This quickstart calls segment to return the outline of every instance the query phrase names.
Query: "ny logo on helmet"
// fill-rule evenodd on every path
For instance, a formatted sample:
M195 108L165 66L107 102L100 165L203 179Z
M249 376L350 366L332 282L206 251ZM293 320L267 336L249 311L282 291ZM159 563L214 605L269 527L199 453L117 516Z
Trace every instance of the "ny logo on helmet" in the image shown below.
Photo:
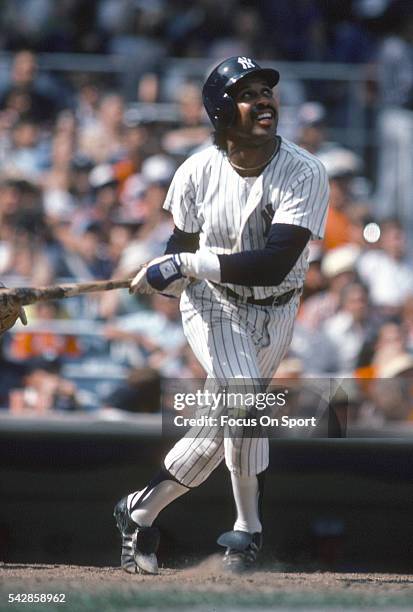
M241 64L243 69L254 68L255 68L255 64L254 63L251 59L244 57L238 57L238 58L237 62Z

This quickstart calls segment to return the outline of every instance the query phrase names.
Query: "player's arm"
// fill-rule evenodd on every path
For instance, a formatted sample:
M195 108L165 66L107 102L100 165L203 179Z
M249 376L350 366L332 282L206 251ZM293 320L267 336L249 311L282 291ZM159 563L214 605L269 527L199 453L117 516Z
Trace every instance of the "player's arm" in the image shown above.
M265 248L260 250L246 251L229 255L218 255L217 259L208 257L212 270L212 274L218 273L219 268L220 282L249 286L275 286L281 283L294 266L304 249L312 234L307 228L286 224L274 224L271 228ZM189 234L176 228L168 243L165 254L186 253L196 253L199 246L199 234ZM182 260L190 259L186 263L191 265L191 259L183 255ZM203 258L202 251L197 257Z
M273 224L264 249L243 252L230 255L218 255L218 261L214 261L219 268L220 282L250 286L275 286L281 283L294 266L311 236L311 232L307 229L297 226L285 224ZM188 253L197 253L199 246L199 233L193 233L183 232L175 226L174 231L167 244L165 254Z
M245 251L228 255L215 255L209 251L199 250L195 254L183 253L179 254L181 272L185 275L217 282L249 286L276 286L280 284L292 269L305 248L311 236L311 231L306 228L290 224L277 223L272 225L266 245L263 249Z
M146 270L139 273L132 282L131 289L138 292L147 282L152 289L159 291L164 291L174 282L185 277L189 277L217 282L236 284L248 286L275 286L281 283L293 267L304 249L311 236L311 231L306 228L287 224L273 224L265 249L245 251L229 255L217 255L206 249L202 249L195 252L183 252L167 255L151 262Z
M277 286L282 282L292 269L302 253L311 237L311 233L309 229L294 225L277 223L272 225L265 248L256 250L248 251L227 255L218 255L220 271L220 282L248 286Z
M199 246L199 232L192 233L186 232L181 230L175 226L173 233L169 239L165 250L165 254L172 254L185 252L194 253L198 250Z

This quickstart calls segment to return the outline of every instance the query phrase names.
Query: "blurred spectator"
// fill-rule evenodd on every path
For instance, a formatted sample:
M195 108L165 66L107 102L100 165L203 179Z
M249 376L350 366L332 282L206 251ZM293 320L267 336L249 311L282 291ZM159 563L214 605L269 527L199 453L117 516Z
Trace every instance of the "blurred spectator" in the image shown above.
M321 270L321 264L323 257L323 250L320 241L310 241L309 246L308 265L308 269L305 280L301 303L305 302L312 296L317 294L326 289L326 280Z
M102 238L101 242L107 240L111 226L111 219L118 216L120 205L118 191L118 183L112 164L101 164L94 167L89 173L86 180L86 171L91 165L90 160L81 156L76 162L72 161L73 190L78 204L70 217L64 216L61 222L70 222L69 230L71 237L66 237L67 241L71 240L72 250L78 250L77 239L91 228L94 230L98 227ZM79 183L76 187L74 182L75 178L79 178ZM77 165L81 158L83 167ZM100 251L102 251L104 245L102 243Z
M126 187L127 178L141 172L142 162L147 156L154 145L151 141L151 136L153 125L143 116L134 109L125 113L123 120L124 131L123 138L123 151L121 156L114 166L114 171L120 186L121 196L123 187Z
M407 342L404 333L404 328L398 319L385 319L378 328L376 336L370 339L365 345L360 356L359 365L356 371L356 376L363 379L392 376L393 368L398 366L405 356L408 355ZM368 386L368 382L364 383Z
M351 189L352 179L357 175L361 168L361 161L357 155L346 149L334 149L319 156L326 169L330 182L330 193L329 208L324 243L326 249L331 249L345 244L349 242L349 222L348 211L353 201L352 193Z
M78 341L74 335L61 335L48 328L51 322L62 317L63 313L61 304L57 302L40 302L27 308L28 319L31 325L27 330L22 328L21 326L16 328L11 336L8 351L9 356L18 361L29 361L40 358L50 361L65 357L69 359L79 356L80 352Z
M381 234L377 249L374 249L362 254L357 264L357 269L361 279L368 287L372 303L387 314L394 314L408 297L413 295L413 277L412 262L406 258L406 241L404 229L397 219L387 219L380 224Z
M136 91L136 85L140 75L145 71L153 69L164 55L166 50L164 41L159 36L164 18L164 3L160 1L150 3L133 0L123 0L119 2L115 0L103 0L98 8L98 19L108 37L107 42L107 48L110 53L124 56L124 62L130 61L130 69L127 79L127 85L130 93Z
M46 228L44 218L44 213L41 198L41 191L35 183L20 179L5 179L0 185L0 234L6 227L6 233L10 227L17 233L27 233L33 238L45 237Z
M368 293L362 284L355 282L342 288L340 306L336 314L325 321L321 331L325 336L326 341L334 348L334 362L329 364L329 370L342 375L351 375L357 365L359 355L364 344L375 333L376 326L369 310Z
M404 330L406 341L406 345L409 351L413 353L413 295L407 298L402 307L401 318Z
M411 3L398 0L394 0L385 14L389 35L384 38L377 59L377 66L379 81L380 110L377 123L378 151L377 186L376 190L377 210L380 217L385 217L396 214L411 234L413 230L413 216L411 204L411 195L413 187L413 159L411 153L413 146L413 8ZM413 248L413 239L409 236L410 247Z
M75 102L74 114L79 127L84 128L95 123L97 118L101 93L100 89L90 77L81 77L81 82L79 83Z
M10 242L3 245L3 256L0 262L1 272L2 278L12 278L13 284L24 285L29 283L33 286L40 286L50 284L54 278L53 269L45 246L32 240L27 236L22 235Z
M382 42L378 57L378 66L381 102L386 107L413 109L413 7L402 0L394 0L389 7L386 14L387 22L390 32Z
M5 353L4 347L7 342L9 333L8 335L7 333L0 336L0 369L1 373L0 380L0 410L8 407L9 394L12 389L17 388L21 386L23 377L27 370L26 364L16 362L8 358Z
M356 280L355 266L359 251L349 244L330 251L325 254L321 262L321 273L327 284L326 290L309 297L301 306L298 319L301 325L309 330L316 330L330 317L335 314L339 306L342 292L345 287Z
M113 272L114 277L121 277L134 275L139 267L151 259L164 253L167 242L173 230L173 222L170 215L162 209L164 200L175 170L175 165L171 158L161 155L148 157L142 166L141 174L130 177L125 186L126 193L129 184L133 181L137 182L138 192L136 198L129 201L124 201L124 205L112 222L128 225L130 229L130 240L118 258L116 267ZM122 300L120 292L108 292L101 296L100 311L102 317L109 318L115 316Z
M53 121L59 109L63 107L63 102L68 96L62 95L64 90L60 90L49 81L38 77L38 67L36 55L31 50L21 50L14 56L11 68L10 78L9 82L2 92L0 99L0 109L15 112L17 116L20 114L29 114L38 122L49 122Z
M109 162L115 160L122 154L123 148L123 128L124 102L123 97L115 93L104 95L99 104L98 112L95 121L80 128L79 133L79 152L91 158L97 163Z
M373 403L376 413L386 421L395 421L406 420L413 421L413 355L406 350L406 342L403 334L403 330L398 323L389 321L383 324L379 331L372 362L371 375L375 377L369 384L367 388L368 396Z
M220 36L209 45L208 55L219 60L224 57L229 57L237 55L251 57L262 57L270 54L269 45L267 49L263 48L263 40L262 36L263 28L262 18L257 7L249 6L244 6L240 5L234 14L231 31L227 36Z
M42 140L38 125L32 118L28 117L20 119L14 124L10 132L10 143L3 160L3 171L10 176L15 176L29 180L37 180L42 172L47 166L49 159L49 150L48 143Z
M94 166L93 160L81 154L76 154L71 158L69 173L69 193L75 200L78 207L89 206L92 200L92 188L89 179L90 173Z
M280 363L280 376L276 372L275 378L299 378L301 374L304 377L308 375L313 376L323 376L327 373L333 373L336 366L336 357L334 348L331 343L327 341L325 335L320 332L320 329L309 328L303 325L298 319L294 327L293 338L290 346L290 350L285 363Z
M327 136L326 109L320 102L305 102L299 109L297 118L298 124L298 131L296 137L297 144L311 153L315 155L321 155L326 153L332 149L338 147L337 143L327 142Z
M14 414L19 414L26 411L30 413L41 414L45 414L52 411L60 411L71 412L79 410L80 406L77 396L77 390L74 384L61 376L59 372L60 367L57 362L45 362L41 360L39 362L29 366L29 370L23 379L23 387L11 390L10 393L10 411Z
M263 18L265 33L262 39L268 38L271 42L273 56L298 61L308 61L320 59L325 53L326 38L325 25L322 19L322 14L318 3L313 0L280 0L273 2L269 0L262 0L258 5Z
M372 362L374 369L374 376L383 378L395 376L403 366L403 359L408 357L408 353L406 349L406 339L404 335L404 331L399 323L395 321L389 321L382 324L379 328ZM413 357L410 354L410 359Z
M107 225L111 217L117 213L119 209L118 182L113 166L109 164L102 164L95 167L91 172L89 176L89 182L92 189L94 198L90 214L90 220L97 221L104 225Z
M4 277L13 277L20 280L20 284L25 284L30 276L30 283L41 285L48 283L52 277L52 268L49 261L46 242L48 235L39 189L33 184L20 180L7 180L0 184L0 274Z
M151 104L159 101L160 95L160 80L158 75L154 72L145 72L141 77L138 84L137 93L137 101L139 102Z
M76 127L72 113L62 113L56 122L54 132L51 139L50 150L50 157L48 167L43 173L39 180L47 195L48 192L54 193L55 192L63 197L65 193L69 194L71 187L71 161L75 153Z
M111 226L109 230L109 234L107 240L107 253L114 271L114 270L118 270L121 260L122 255L125 250L133 239L138 229L140 224L132 218L124 217L121 214L117 217L113 217L111 220Z
M177 374L181 352L187 344L183 333L179 310L179 301L155 293L150 298L150 310L140 311L119 317L105 327L104 332L108 339L129 345L133 350L128 352L130 365L140 365L147 364L164 373L173 376Z
M375 51L375 40L366 24L366 20L376 18L381 14L389 0L351 0L347 2L335 3L321 3L326 26L326 35L328 42L328 54L331 61L347 63L357 63L369 61Z
M105 408L115 408L124 411L135 413L156 413L160 411L161 403L161 376L157 370L147 367L132 369L128 375L126 380L107 397L104 401Z
M78 235L72 233L67 222L62 222L54 227L54 235L58 240L54 254L55 277L59 277L89 280L110 278L113 268L113 266L108 253L102 226L96 221L90 221L83 225L82 232Z
M179 56L199 57L206 54L210 44L218 38L225 37L231 32L238 3L234 0L227 0L225 3L219 0L204 0L188 10L188 5L181 0L174 2L165 27L165 34L174 55Z
M180 156L187 156L192 150L201 145L210 138L211 130L206 121L206 117L202 101L201 90L200 86L195 83L187 83L180 87L177 99L180 114L179 127L166 133L162 141L162 145L165 151L170 154Z
M127 274L134 271L142 264L157 256L162 255L173 229L173 222L170 215L163 210L163 204L176 167L171 158L162 155L158 155L147 158L142 166L141 178L144 189L138 210L142 224L137 232L136 239L129 244L122 257L119 266Z

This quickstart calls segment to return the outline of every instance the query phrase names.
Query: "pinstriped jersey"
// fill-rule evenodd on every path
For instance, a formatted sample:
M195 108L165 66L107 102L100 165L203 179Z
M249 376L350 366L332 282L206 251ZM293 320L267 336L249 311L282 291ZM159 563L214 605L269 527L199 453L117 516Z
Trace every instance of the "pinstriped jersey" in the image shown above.
M321 162L311 154L285 139L281 139L278 152L257 178L242 178L232 167L225 153L213 145L189 157L178 169L171 184L163 207L172 213L175 225L184 232L200 232L200 247L205 247L217 254L227 254L264 248L272 223L281 223L297 225L309 229L313 238L322 238L325 228L329 190L327 174ZM225 284L243 297L252 296L256 299L263 299L272 295L280 295L294 288L302 287L308 266L306 248L290 272L280 285L272 287L247 287L229 284Z

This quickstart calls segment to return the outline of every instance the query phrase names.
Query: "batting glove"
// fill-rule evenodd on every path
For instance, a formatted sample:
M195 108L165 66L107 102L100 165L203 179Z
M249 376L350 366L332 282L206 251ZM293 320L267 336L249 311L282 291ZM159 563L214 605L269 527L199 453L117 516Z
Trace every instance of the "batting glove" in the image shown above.
M184 276L181 271L181 263L178 255L167 255L157 258L151 261L142 269L138 273L132 281L130 286L130 290L135 293L150 293L161 292L177 280L183 279Z
M145 293L162 292L168 289L168 287L177 281L187 277L199 279L204 279L219 282L221 277L220 265L218 256L207 250L203 249L193 253L184 253L168 255L152 260L147 266L140 270L131 283L130 290L135 293Z

